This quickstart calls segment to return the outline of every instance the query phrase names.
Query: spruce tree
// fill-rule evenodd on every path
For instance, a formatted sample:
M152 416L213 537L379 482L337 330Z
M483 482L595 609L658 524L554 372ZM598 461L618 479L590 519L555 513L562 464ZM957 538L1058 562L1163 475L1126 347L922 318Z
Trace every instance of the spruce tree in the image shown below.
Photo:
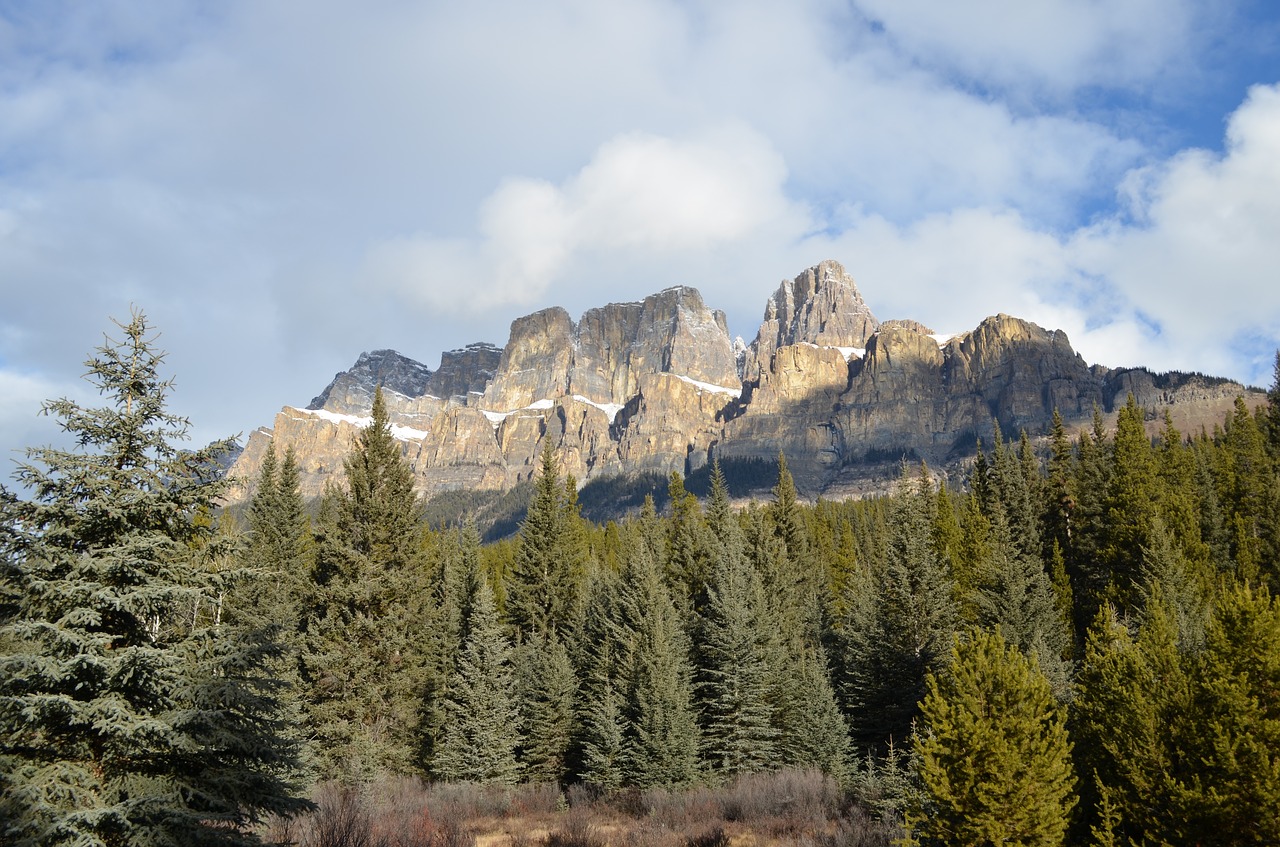
M574 723L574 711L578 685L578 679L565 646L553 632L544 640L536 637L516 649L517 689L522 725L525 735L519 756L525 778L533 782L560 782L568 776L568 759Z
M911 477L904 467L900 492L895 495L890 518L891 532L883 566L869 573L844 625L842 659L842 694L856 744L864 750L883 753L890 743L902 744L910 735L929 672L940 669L949 656L948 646L959 624L953 586L946 566L937 556L931 540L935 500L927 477Z
M297 745L286 736L278 690L266 668L278 651L274 629L242 630L192 617L193 610L211 607L217 589L191 558L217 528L209 518L224 485L216 480L214 457L227 443L189 453L178 448L190 424L166 409L172 382L160 376L163 357L142 311L135 311L87 362L87 378L109 402L101 408L86 408L65 398L43 406L74 439L74 449L32 448L15 475L31 496L19 501L0 488L4 509L3 617L0 621L0 826L6 844L258 844L251 827L268 813L291 814L308 805L296 796ZM235 567L218 576L232 580Z
M623 626L619 602L621 583L618 575L609 570L602 569L595 573L587 588L586 612L578 640L582 686L577 706L580 731L577 754L578 774L585 782L607 789L620 788L625 781L625 720L622 701L623 664L630 651L630 641Z
M913 816L914 829L926 843L952 845L1062 845L1074 801L1070 751L1064 717L1037 665L993 632L975 631L956 643L947 671L930 675L927 694L921 707L923 724L916 749L918 775L927 801Z
M433 774L442 780L512 785L521 776L515 752L521 740L519 713L511 664L512 650L494 607L492 591L486 580L479 580L475 586L466 623L467 634L456 671L448 686L444 709L446 716L442 733L436 744L432 765Z
M850 777L851 741L848 726L838 703L832 683L825 650L818 646L806 650L793 667L788 686L780 706L782 731L778 744L782 764L796 768L817 768L843 784Z
M572 564L577 552L567 548L565 492L557 472L554 453L549 438L544 445L534 495L520 530L516 562L506 581L507 614L522 637L546 639L553 633L567 633L573 629L581 574L573 573Z
M291 644L297 641L301 598L305 595L313 562L309 521L299 487L299 477L295 451L290 444L281 463L273 446L269 444L249 507L246 561L255 578L243 584L232 600L231 614L242 613L270 620L278 624Z
M1266 418L1266 437L1268 450L1274 464L1280 462L1280 348L1275 353L1273 373L1273 382L1267 393Z
M681 627L679 616L646 545L640 543L633 552L625 572L619 605L620 623L628 653L622 663L625 728L625 781L640 787L680 787L692 783L697 777L698 730L692 703L692 674L687 637Z
M777 636L770 621L759 575L744 554L741 533L729 508L726 488L718 463L713 468L710 512L711 530L717 540L714 564L709 581L707 605L700 626L698 695L704 760L713 772L724 777L771 768L779 762L770 669L779 648Z
M424 654L431 611L422 546L421 504L413 490L413 475L392 435L388 411L380 388L375 394L371 422L358 433L344 465L346 486L327 488L316 525L316 557L304 620L303 676L310 722L316 735L322 776L362 782L382 772L409 774L419 766L422 703L427 691L427 660Z
M1006 641L1027 655L1035 656L1042 672L1049 681L1056 697L1066 701L1070 687L1070 670L1065 658L1070 649L1070 632L1055 601L1053 585L1038 556L1031 557L1015 543L1004 517L1003 508L997 507L991 526L990 558L984 564L984 579L977 596L978 620L983 626L997 630Z

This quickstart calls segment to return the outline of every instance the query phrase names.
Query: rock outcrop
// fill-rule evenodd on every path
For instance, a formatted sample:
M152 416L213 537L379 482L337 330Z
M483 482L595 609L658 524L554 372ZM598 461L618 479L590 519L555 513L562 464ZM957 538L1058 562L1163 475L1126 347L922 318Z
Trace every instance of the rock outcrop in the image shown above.
M767 303L764 318L755 340L746 353L743 378L756 381L769 367L773 352L783 347L804 343L825 347L846 348L846 358L849 350L862 349L878 327L878 322L864 301L851 275L838 262L827 260L797 276L794 280L784 280Z
M314 497L330 481L341 483L344 458L381 385L397 437L424 494L456 489L504 490L533 475L544 444L553 444L562 470L580 481L629 472L693 471L714 457L772 459L784 452L798 485L807 492L867 490L855 481L860 469L909 455L940 465L972 453L979 437L988 438L996 422L1004 432L1044 435L1056 410L1073 426L1087 426L1095 408L1109 416L1132 394L1155 426L1167 411L1184 433L1214 426L1247 389L1230 381L1194 375L1089 367L1063 334L1001 313L960 335L940 335L914 320L877 321L843 266L828 260L785 282L769 298L759 330L750 346L729 338L723 313L710 309L692 287L669 288L635 303L620 303L589 310L576 323L559 307L516 318L504 348L478 343L444 354L436 371L390 350L365 353L304 410L285 406L270 429L256 430L230 471L244 496L269 443L293 447L299 459L303 494ZM1247 401L1259 403L1266 396L1256 391Z

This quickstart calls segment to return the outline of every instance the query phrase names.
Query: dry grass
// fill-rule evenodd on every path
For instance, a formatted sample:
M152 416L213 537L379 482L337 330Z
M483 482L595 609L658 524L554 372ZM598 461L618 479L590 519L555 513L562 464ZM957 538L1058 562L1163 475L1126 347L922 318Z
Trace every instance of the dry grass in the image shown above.
M426 785L416 780L388 781L360 790L332 785L322 786L316 794L317 811L295 821L277 822L266 834L268 839L304 847L695 847L884 847L900 834L895 826L867 817L830 779L815 771L785 771L741 777L723 786L672 791L660 789L628 790L601 797L577 785L565 795L555 785L525 785L511 788L455 784Z

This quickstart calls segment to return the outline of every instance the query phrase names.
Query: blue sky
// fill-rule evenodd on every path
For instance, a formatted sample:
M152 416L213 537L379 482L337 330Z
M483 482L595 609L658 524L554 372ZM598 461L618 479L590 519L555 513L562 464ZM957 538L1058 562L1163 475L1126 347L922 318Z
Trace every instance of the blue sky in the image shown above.
M512 318L552 304L582 310L680 284L695 285L749 341L776 284L827 257L844 263L878 318L913 317L943 332L962 332L1000 311L1064 330L1089 363L1202 371L1269 386L1280 326L1280 13L1271 3L1150 0L937 3L913 0L706 3L659 0L437 3L234 0L224 3L0 2L0 450L9 451L53 438L50 422L35 415L42 398L86 395L81 363L114 317L140 305L160 330L177 383L174 409L191 417L198 442L266 425L282 404L303 405L363 350L392 347L435 368L440 352L474 341L504 342Z

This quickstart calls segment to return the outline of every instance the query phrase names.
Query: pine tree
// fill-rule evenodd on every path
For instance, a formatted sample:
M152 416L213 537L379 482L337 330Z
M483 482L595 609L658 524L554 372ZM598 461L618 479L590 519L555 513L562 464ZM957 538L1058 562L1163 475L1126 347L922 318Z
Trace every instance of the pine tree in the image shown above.
M545 443L533 498L520 530L517 557L507 582L507 615L523 636L545 639L553 633L566 633L572 629L578 589L565 542L565 517L564 490L556 469L554 453L549 438Z
M1162 605L1150 606L1136 641L1116 618L1111 606L1104 606L1088 635L1073 708L1072 735L1076 745L1082 804L1080 826L1105 831L1110 837L1136 844L1189 844L1184 825L1185 777L1196 768L1182 753L1182 740L1190 730L1186 725L1190 702L1189 680L1176 644L1176 634Z
M296 796L297 745L285 735L278 689L266 670L279 648L272 629L248 631L192 619L193 610L212 605L215 588L191 558L216 531L209 517L224 485L216 481L213 457L226 443L190 453L177 449L190 424L165 408L172 383L159 374L163 358L143 313L135 310L119 341L109 337L87 362L87 377L110 402L101 408L85 408L65 398L44 404L76 442L75 449L31 448L15 477L32 495L19 501L2 489L5 611L0 623L0 824L6 844L259 844L250 827L268 813L291 814L308 805Z
M303 674L310 722L316 734L322 776L349 780L368 780L380 772L411 773L419 766L422 703L428 688L425 648L431 610L422 547L421 503L413 492L413 475L392 435L388 411L380 388L375 394L371 421L356 437L345 464L346 489L330 486L323 497L316 527L316 561L303 624L305 644Z
M518 707L511 665L512 651L494 607L492 591L486 580L478 580L466 623L467 634L456 672L449 685L445 706L446 718L442 734L437 743L432 764L433 774L443 780L513 785L521 775L515 754L521 739Z
M918 772L927 800L916 830L927 842L950 845L1062 845L1074 800L1069 744L1063 716L1033 658L1028 659L994 633L978 631L956 644L947 671L929 676L928 692L922 705L923 729L917 745Z
M938 559L931 540L933 497L927 477L910 477L904 468L900 493L895 495L890 518L891 530L884 566L868 574L866 582L851 605L850 619L844 623L842 659L842 695L848 711L855 744L864 750L883 752L891 742L902 743L909 735L924 693L927 674L940 668L949 657L948 645L959 625L953 586L946 565Z
M777 634L772 628L759 576L744 554L741 533L730 510L724 480L717 462L712 473L712 497L708 515L712 533L717 539L715 560L710 578L706 608L700 627L698 695L704 760L712 771L724 777L766 769L778 763L777 743L779 732L775 725L770 668L778 651Z
M1194 729L1186 735L1186 759L1194 763L1187 777L1189 818L1182 843L1253 845L1273 843L1280 828L1280 606L1267 591L1239 586L1228 590L1219 602L1206 633L1204 650L1194 660L1191 713Z
M698 732L692 702L692 671L686 634L682 631L677 611L645 544L637 545L624 574L619 608L623 637L629 651L621 663L624 701L626 782L641 787L663 786L676 787L691 784L697 777Z

